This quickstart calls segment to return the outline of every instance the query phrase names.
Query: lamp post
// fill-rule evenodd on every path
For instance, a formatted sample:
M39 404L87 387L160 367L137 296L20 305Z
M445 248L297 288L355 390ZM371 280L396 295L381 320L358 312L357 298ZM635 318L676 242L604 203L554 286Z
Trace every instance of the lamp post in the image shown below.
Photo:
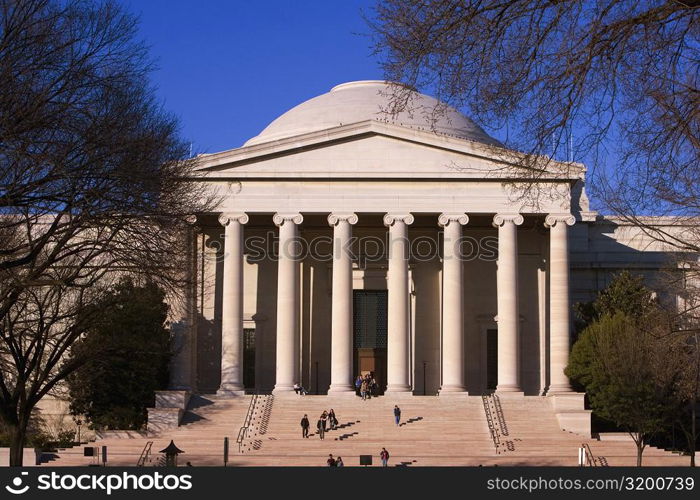
M159 452L164 453L166 457L166 466L171 467L177 467L177 457L180 453L184 453L184 451L179 449L175 444L173 440L171 440L170 444L164 449Z
M77 428L77 442L79 446L81 443L81 430L82 420L80 419L76 419L75 421Z

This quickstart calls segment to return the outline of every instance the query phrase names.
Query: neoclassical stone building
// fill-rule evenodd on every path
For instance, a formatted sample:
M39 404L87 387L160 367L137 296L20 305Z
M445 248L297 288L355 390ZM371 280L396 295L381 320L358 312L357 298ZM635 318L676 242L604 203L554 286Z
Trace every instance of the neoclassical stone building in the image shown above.
M668 265L665 249L631 226L590 211L584 189L585 169L581 164L549 162L545 173L529 181L509 165L518 154L506 150L472 121L452 108L434 110L440 103L430 97L415 93L406 112L387 115L390 87L382 81L362 81L343 84L288 111L240 148L199 156L201 179L222 198L217 213L197 214L191 229L192 287L187 292L187 313L175 326L177 349L172 385L202 393L236 394L244 390L289 392L297 381L313 393L352 393L355 375L372 371L383 391L419 395L481 394L490 390L531 395L560 393L572 390L563 372L570 352L573 302L591 299L617 269L631 268L650 277ZM536 183L537 201L517 193L523 183Z

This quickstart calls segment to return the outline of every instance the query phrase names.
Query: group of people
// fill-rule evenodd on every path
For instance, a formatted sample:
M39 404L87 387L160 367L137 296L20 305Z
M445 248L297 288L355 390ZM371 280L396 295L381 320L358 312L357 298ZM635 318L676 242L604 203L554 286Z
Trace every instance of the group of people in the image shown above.
M316 426L319 437L322 441L324 439L326 430L333 430L338 426L338 421L334 409L331 408L329 411L323 411L318 420ZM310 422L306 413L302 418L300 424L302 428L302 438L308 438L309 434Z
M365 400L377 395L379 386L372 371L364 375L357 375L355 382L356 393L364 400ZM296 382L293 387L294 392L299 395L303 396L308 394L308 392L300 383Z
M372 395L376 395L378 385L374 377L372 371L364 376L358 375L355 381L355 386L357 393L362 399L363 401L370 398Z

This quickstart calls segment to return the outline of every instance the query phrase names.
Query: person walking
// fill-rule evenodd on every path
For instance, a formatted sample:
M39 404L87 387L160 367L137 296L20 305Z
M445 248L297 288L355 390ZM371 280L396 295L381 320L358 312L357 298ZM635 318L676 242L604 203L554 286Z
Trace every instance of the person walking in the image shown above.
M356 380L355 381L356 394L359 395L360 395L362 382L363 380L361 375L358 375Z
M382 448L381 452L380 453L380 457L382 464L383 468L388 466L388 461L390 457L389 452L385 449L387 448Z
M317 423L317 428L320 440L324 440L325 429L323 420L320 417Z
M401 414L401 410L400 409L396 404L393 411L394 415L396 424L398 427L400 424Z
M332 454L329 454L329 458L327 460L327 464L329 467L333 467L337 466L336 460L334 459Z
M330 422L330 426L331 430L335 430L336 427L338 423L334 409L331 408L328 414L328 418Z
M328 420L328 413L324 410L320 417L323 423L323 428L325 433L328 429L328 424L327 426Z
M344 467L344 464L341 457L339 457L341 456L337 457L335 466L338 467Z
M304 414L303 418L301 420L300 424L302 428L302 437L304 438L308 438L308 433L310 424L308 418L307 414Z

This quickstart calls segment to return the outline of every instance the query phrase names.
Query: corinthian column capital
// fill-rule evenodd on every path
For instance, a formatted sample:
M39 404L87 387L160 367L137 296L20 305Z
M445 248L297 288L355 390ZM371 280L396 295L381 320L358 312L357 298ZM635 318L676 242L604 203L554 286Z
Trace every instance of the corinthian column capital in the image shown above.
M550 228L555 226L558 222L564 223L569 226L572 226L575 222L575 217L568 213L564 213L560 214L550 214L546 216L545 221L545 227Z
M237 222L241 224L247 224L249 220L248 214L241 212L225 212L219 215L218 220L221 225L226 226L231 222Z
M396 222L402 222L406 225L411 225L414 221L414 216L409 213L388 213L384 215L383 222L386 227L390 227Z
M329 214L327 219L330 226L335 226L341 221L347 221L351 225L355 225L358 221L358 216L354 213L338 213L334 212Z
M499 213L494 216L493 221L493 226L498 227L502 226L506 222L511 222L516 225L520 225L525 221L522 215L518 213Z
M467 214L463 213L441 213L438 218L438 223L440 227L444 227L448 225L452 222L455 222L461 225L465 225L469 222L469 218Z
M301 213L296 212L294 213L275 213L273 217L273 221L276 226L282 226L285 221L290 221L297 225L301 224L303 221L303 217Z

